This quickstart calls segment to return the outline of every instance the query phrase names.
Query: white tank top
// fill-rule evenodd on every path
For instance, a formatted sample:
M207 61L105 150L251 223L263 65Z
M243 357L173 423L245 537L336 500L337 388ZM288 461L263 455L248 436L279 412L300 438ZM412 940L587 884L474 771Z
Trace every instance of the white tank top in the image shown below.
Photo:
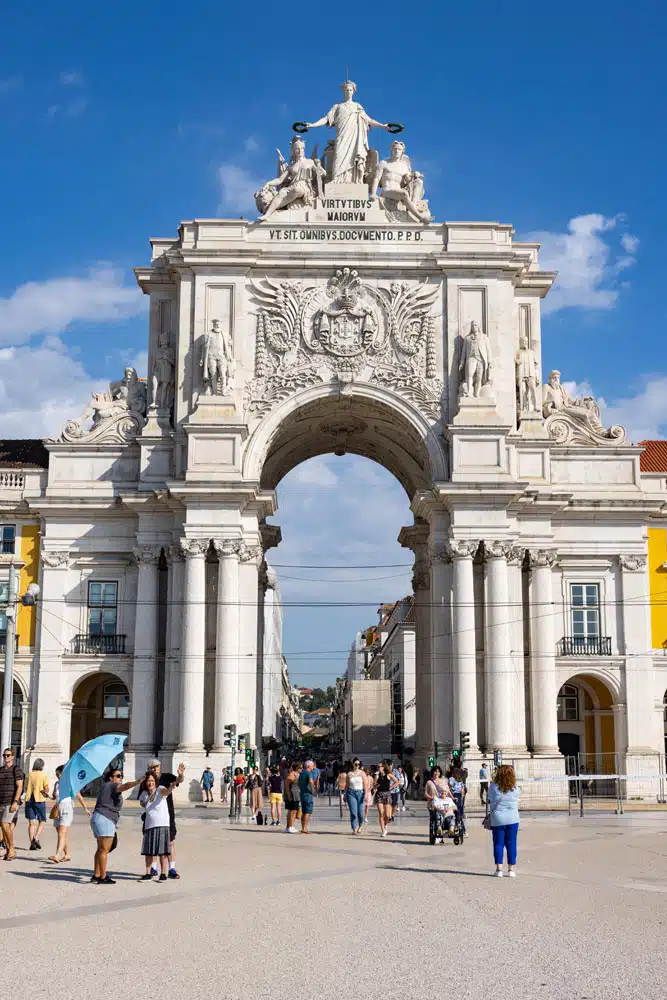
M351 771L348 775L348 786L350 790L363 790L363 773L355 774Z

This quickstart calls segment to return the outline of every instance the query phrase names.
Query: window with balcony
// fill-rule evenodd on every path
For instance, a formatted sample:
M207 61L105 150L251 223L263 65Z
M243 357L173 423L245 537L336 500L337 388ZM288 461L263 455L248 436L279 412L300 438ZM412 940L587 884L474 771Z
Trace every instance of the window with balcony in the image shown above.
M90 581L88 585L88 635L93 636L104 636L117 634L117 582L106 582Z
M13 554L15 551L16 525L2 524L0 526L0 551L5 554Z
M558 694L557 705L557 719L562 722L579 721L579 695L578 688L573 685L565 684L561 688Z
M111 681L105 684L103 694L103 718L107 720L128 719L130 710L130 701L127 689L123 683Z
M588 583L570 584L570 616L571 634L562 638L559 644L559 655L570 656L593 655L611 655L611 638L601 636L600 589L598 584Z

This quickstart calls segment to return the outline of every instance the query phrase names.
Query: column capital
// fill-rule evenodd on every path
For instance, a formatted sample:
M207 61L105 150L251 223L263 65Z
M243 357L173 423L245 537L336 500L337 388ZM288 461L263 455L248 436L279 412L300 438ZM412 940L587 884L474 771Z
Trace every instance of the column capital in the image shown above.
M262 545L247 546L245 542L242 541L239 550L239 560L243 563L253 563L258 567L264 559L264 551Z
M556 564L558 556L557 551L550 549L533 549L529 550L530 568L539 568L552 567Z
M514 546L512 542L504 540L484 540L484 546L485 554L487 559L508 559Z
M628 554L620 554L618 558L621 569L627 572L636 572L644 570L647 565L647 556L642 553L632 553Z
M442 564L448 564L452 562L452 558L449 541L443 542L434 542L429 544L428 549L428 554L431 565Z
M157 546L142 545L134 548L132 554L137 565L157 565L160 557L161 547Z
M68 550L44 550L41 554L41 560L45 567L52 569L60 568L64 569L68 568L70 554Z
M525 548L519 545L514 545L514 544L509 547L507 554L507 563L514 566L522 566L525 558Z
M449 554L451 559L473 558L479 547L479 540L469 539L450 539L447 543Z
M170 563L178 563L183 562L185 558L185 554L181 544L181 542L170 543L166 554Z
M239 556L242 548L245 544L241 538L213 538L212 543L214 548L219 557Z
M209 546L209 539L197 538L181 538L180 545L186 559L205 556Z

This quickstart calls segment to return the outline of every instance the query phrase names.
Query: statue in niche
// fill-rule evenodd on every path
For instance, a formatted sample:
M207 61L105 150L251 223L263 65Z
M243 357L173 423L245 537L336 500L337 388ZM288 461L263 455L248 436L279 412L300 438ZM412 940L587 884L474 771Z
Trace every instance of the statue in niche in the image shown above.
M479 397L482 393L483 387L491 385L491 377L492 367L489 341L487 335L483 333L477 321L473 320L468 334L463 341L459 366L459 375L461 379L461 387L460 392L462 397L474 396Z
M161 330L158 336L158 345L154 356L152 368L152 395L153 405L157 410L170 411L174 402L175 379L175 353L169 342L169 333Z
M368 135L369 129L373 126L395 132L402 131L402 127L392 123L381 123L368 116L363 107L352 99L358 87L353 81L347 80L342 84L344 101L333 106L327 115L312 123L294 123L303 130L325 126L336 129L336 137L331 163L327 154L327 179L331 184L348 183L363 183L366 173L366 167L369 150Z
M94 427L123 413L130 412L145 416L146 412L146 383L140 381L134 367L125 367L123 379L109 383L109 390L101 393L93 393L87 406L82 413L77 422L82 425L90 419Z
M202 371L202 382L204 386L204 395L224 395L228 390L231 371L232 349L228 338L222 329L220 321L213 319L210 332L203 334L200 364Z
M291 158L288 165L279 152L279 176L263 185L261 189L255 193L255 200L261 219L266 219L277 211L290 205L297 207L307 207L315 204L317 198L323 197L323 185L324 169L315 155L311 158L305 157L305 144L301 136L294 136L291 145Z
M423 198L424 193L423 174L412 170L409 158L405 154L405 143L396 139L391 146L391 155L389 159L380 161L376 168L371 182L370 193L371 199L376 200L378 185L382 188L382 205L388 210L405 209L410 216L419 222L428 223L433 219Z
M530 413L539 412L537 397L537 387L540 383L539 376L539 365L534 351L529 345L526 336L521 336L520 341L520 347L516 357L517 383L519 394L520 413Z

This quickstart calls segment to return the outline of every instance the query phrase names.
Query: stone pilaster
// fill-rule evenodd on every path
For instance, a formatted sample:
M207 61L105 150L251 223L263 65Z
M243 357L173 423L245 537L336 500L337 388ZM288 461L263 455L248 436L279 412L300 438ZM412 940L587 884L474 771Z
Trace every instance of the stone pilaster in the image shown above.
M531 582L530 617L531 621L530 690L531 695L530 702L532 745L532 752L539 755L553 755L558 753L557 714L557 686L555 656L553 584L553 568L557 559L556 551L547 549L530 550Z
M512 692L511 685L512 665L510 659L507 556L511 551L511 542L494 540L485 542L486 575L485 658L486 744L487 750L496 749L513 750L512 711Z
M179 750L200 754L203 750L203 716L205 649L205 610L206 588L205 560L210 540L197 538L180 541L185 557L185 575L184 584L185 598L183 608L183 632L181 666L180 730L178 740Z
M130 749L138 753L152 754L155 750L155 708L157 700L157 632L158 610L158 562L160 554L160 547L142 546L135 549L133 554L138 567L138 576L135 623L133 673L130 724Z
M479 540L456 539L449 542L449 551L453 566L452 590L453 708L453 740L458 741L460 731L470 732L470 749L474 754L478 746L475 612L473 573L473 558L479 546Z
M216 642L214 751L224 752L224 727L229 724L239 725L238 709L239 699L239 632L240 626L239 603L239 555L243 542L237 538L214 539L213 545L218 555L218 584Z

